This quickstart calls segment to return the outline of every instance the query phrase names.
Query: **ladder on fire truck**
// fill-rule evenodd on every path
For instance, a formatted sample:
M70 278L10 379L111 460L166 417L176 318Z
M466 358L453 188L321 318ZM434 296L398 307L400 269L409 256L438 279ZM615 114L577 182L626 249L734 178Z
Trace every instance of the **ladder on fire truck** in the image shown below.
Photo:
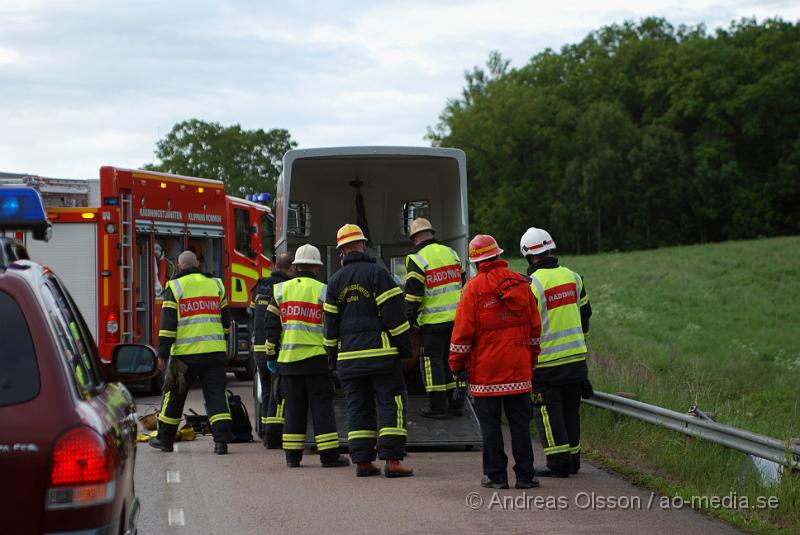
M120 271L122 294L121 342L131 344L134 340L134 330L136 309L135 304L134 285L133 212L133 201L131 191L121 192L120 199L121 214L120 231Z

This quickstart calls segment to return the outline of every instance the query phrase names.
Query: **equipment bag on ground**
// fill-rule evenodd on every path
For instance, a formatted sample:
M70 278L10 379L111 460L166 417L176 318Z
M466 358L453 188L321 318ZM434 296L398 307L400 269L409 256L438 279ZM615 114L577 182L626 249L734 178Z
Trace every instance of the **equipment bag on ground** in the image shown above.
M235 443L250 442L254 440L252 434L252 427L247 410L240 397L227 390L228 402L232 420L231 442Z

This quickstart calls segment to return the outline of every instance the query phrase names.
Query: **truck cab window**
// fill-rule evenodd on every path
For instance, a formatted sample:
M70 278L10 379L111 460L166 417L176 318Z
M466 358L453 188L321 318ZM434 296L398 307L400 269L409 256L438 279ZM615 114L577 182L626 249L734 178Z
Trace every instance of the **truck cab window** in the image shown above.
M422 200L418 201L407 201L403 203L401 222L402 227L401 229L402 235L407 236L409 227L412 221L417 218L422 217L430 219L430 215L429 202L426 200Z
M248 257L252 257L251 238L250 215L248 210L237 208L234 211L235 235L235 249L240 253Z
M287 234L294 236L310 236L310 219L311 215L308 203L304 202L290 202L288 210L288 217Z
M262 254L264 256L271 259L273 257L275 236L274 235L274 225L272 219L268 214L263 214L261 220L261 232Z

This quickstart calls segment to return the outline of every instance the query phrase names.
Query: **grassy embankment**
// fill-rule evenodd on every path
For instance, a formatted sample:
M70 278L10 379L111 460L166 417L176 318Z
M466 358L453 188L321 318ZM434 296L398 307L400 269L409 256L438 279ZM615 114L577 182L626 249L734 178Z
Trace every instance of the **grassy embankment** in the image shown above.
M589 341L591 378L597 390L634 392L639 400L683 412L695 403L703 410L714 414L717 421L781 439L800 435L800 237L792 237L662 249L651 251L561 258L561 263L583 274L594 310ZM667 495L698 496L726 495L735 491L740 497L777 496L781 504L776 510L749 511L709 510L711 514L755 533L800 533L800 475L786 475L777 486L762 487L752 472L744 468L744 454L601 410L583 407L584 448L602 464ZM522 271L524 263L512 260L512 266Z

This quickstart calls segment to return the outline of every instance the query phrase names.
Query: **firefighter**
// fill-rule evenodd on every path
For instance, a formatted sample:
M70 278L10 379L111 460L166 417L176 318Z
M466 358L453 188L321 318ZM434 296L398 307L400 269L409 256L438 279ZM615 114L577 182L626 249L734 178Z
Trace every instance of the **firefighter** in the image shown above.
M547 468L537 471L538 475L545 477L567 477L578 472L580 465L580 399L591 395L586 358L587 351L585 339L592 310L581 276L560 264L554 253L556 245L547 230L530 227L520 239L520 251L529 264L528 273L542 323L541 350L535 372L533 385L536 423L547 460Z
M323 305L325 297L326 285L316 279L322 262L319 249L307 243L297 250L293 263L297 276L289 281L276 284L273 289L273 297L268 305L266 355L271 363L277 361L277 368L281 377L280 386L282 396L286 403L284 431L282 437L282 446L285 451L287 467L300 467L306 436L307 415L310 407L317 450L323 467L349 466L349 461L339 455L339 442L333 406L334 389L326 352L323 342ZM278 355L276 348L279 343L281 348Z
M226 397L226 358L227 340L230 328L230 315L222 280L203 274L199 268L199 262L192 251L184 251L178 257L178 276L166 283L160 323L158 357L170 360L166 377L161 408L158 418L160 422L157 436L150 439L149 445L162 451L171 452L188 390L196 378L200 379L213 436L215 454L227 454L227 443L230 439L232 419Z
M537 488L539 484L534 472L530 424L532 409L530 396L532 375L536 360L541 327L535 301L523 276L509 270L507 262L498 258L503 251L490 235L476 235L469 245L469 260L477 265L479 274L467 283L457 310L450 350L449 365L454 374L467 370L469 387L480 424L483 443L483 477L480 484L485 488L508 489L507 458L504 449L501 412L505 413L509 425L517 489Z
M456 382L448 366L449 345L457 306L460 299L465 272L457 253L451 248L436 242L433 236L435 231L426 218L415 218L410 225L409 234L415 245L414 252L406 257L406 281L405 290L406 314L410 324L420 329L422 344L420 363L424 385L429 401L429 407L421 410L420 415L430 418L445 419L449 413L459 416L463 414L463 396L456 392Z
M285 404L280 394L280 379L277 373L272 374L268 369L268 360L266 354L266 330L267 308L273 296L273 289L276 284L288 281L294 276L293 255L287 252L280 255L276 258L275 269L269 277L259 279L253 289L253 296L251 300L251 309L254 358L258 372L258 377L263 391L260 424L263 430L262 437L264 446L269 449L280 449L284 424Z
M328 351L330 365L340 379L346 397L349 449L358 477L377 475L381 470L374 465L376 455L385 461L384 476L392 478L413 475L413 470L401 462L405 455L407 394L400 359L411 357L413 352L409 324L405 317L402 293L386 269L379 267L373 258L365 253L367 240L359 226L347 223L337 231L337 245L343 265L329 280L324 307L325 345Z

